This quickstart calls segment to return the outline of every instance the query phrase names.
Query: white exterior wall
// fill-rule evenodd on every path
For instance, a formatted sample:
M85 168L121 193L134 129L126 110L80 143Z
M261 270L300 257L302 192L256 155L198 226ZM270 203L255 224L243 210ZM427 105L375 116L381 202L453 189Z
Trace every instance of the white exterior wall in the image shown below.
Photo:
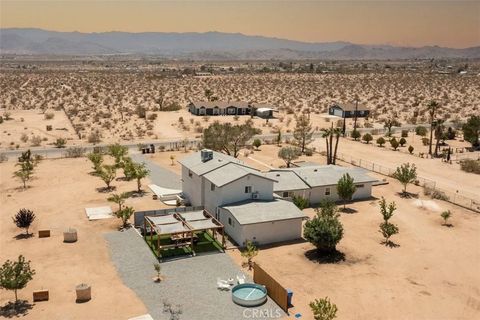
M220 207L218 220L224 225L225 231L238 245L243 246L248 239L256 242L261 245L284 241L299 239L302 235L302 218L279 221L245 225L240 225L236 219L231 214L228 210L221 208ZM229 224L229 218L232 223L233 224Z
M316 204L320 203L323 199L329 199L336 202L340 200L336 189L336 185L328 187L315 187L311 189L310 194L309 200L311 204ZM352 201L353 200L365 199L371 197L372 183L364 183L362 188L358 188L352 197ZM330 196L325 195L326 188L330 188Z
M192 206L199 206L204 205L202 199L202 183L203 177L201 177L192 172L192 177L189 177L189 169L182 165L182 190L185 195L190 202Z
M273 181L253 175L248 175L221 187L215 187L215 191L211 191L211 183L205 179L205 209L213 214L216 212L216 208L220 206L245 200L252 199L251 193L245 193L245 186L252 186L252 192L258 192L258 200L273 200Z

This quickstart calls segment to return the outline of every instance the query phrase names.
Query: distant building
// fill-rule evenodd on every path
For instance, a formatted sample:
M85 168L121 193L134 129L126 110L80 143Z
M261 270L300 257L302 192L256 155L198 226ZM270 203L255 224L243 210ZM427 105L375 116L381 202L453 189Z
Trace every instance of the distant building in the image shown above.
M356 108L356 104L350 103L346 103L344 104L336 104L330 107L329 110L329 115L333 115L336 116L343 118L354 118L355 116L355 111L357 108L356 115L358 117L368 117L370 113L370 112L369 108L362 104L358 104Z
M189 112L195 115L201 116L210 115L251 115L253 111L254 115L256 115L260 117L267 118L273 117L273 113L276 109L272 105L252 103L241 101L191 101L187 106Z

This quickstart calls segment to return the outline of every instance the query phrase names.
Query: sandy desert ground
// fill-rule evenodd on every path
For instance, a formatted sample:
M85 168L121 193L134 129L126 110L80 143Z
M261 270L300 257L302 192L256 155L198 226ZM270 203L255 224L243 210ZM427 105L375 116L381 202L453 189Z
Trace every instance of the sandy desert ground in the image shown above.
M96 188L104 187L104 183L98 177L90 176L91 164L86 158L78 159L44 160L37 167L37 178L31 182L31 187L26 190L19 188L22 184L12 178L14 163L0 163L0 188L2 205L0 211L0 260L15 259L22 253L31 262L36 274L27 287L19 292L19 298L32 301L32 291L47 288L50 292L50 302L37 302L24 319L57 319L61 317L72 319L125 319L146 313L146 308L131 290L123 284L110 260L107 245L102 234L117 230L121 223L117 218L104 220L88 221L83 208L110 205L115 210L115 204L106 201L108 194L98 192ZM18 239L14 238L23 232L14 225L11 218L21 207L33 210L37 217L30 231L36 235L27 239ZM153 200L148 192L145 196L137 198L129 198L126 203L137 210L159 208L163 205L159 201ZM79 304L75 303L75 286L83 282L91 284L93 299L87 303ZM63 243L63 231L70 227L77 229L79 241L71 244ZM117 187L117 192L136 190L136 182L113 181L113 185ZM13 299L13 292L0 290L0 306L8 301ZM38 238L39 229L50 229L52 236L48 238Z

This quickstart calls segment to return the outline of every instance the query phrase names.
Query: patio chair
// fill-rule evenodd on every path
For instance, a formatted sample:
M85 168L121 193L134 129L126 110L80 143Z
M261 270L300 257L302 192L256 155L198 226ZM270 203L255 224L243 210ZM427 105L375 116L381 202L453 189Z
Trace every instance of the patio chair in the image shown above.
M239 274L236 276L238 284L244 284L246 280L246 278L244 274Z
M227 281L223 280L219 278L217 278L217 289L222 290L226 290L227 292L230 288L230 286Z

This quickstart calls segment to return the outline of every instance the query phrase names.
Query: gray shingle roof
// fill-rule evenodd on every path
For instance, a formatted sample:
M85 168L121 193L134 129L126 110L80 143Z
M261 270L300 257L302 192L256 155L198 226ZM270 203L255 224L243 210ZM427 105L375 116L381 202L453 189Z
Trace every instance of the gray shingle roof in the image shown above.
M239 107L244 108L246 108L250 106L249 102L243 101L192 101L191 103L197 108L205 107L206 108L212 108L217 107L221 109L224 109L231 106L239 108Z
M202 163L201 152L197 152L178 161L179 163L198 175L202 175L221 167L230 163L240 163L241 165L242 161L230 156L217 152L213 151L213 159Z
M270 201L262 201L248 200L228 205L222 207L227 210L228 210L241 225L255 224L260 223L277 221L295 219L302 219L306 218L306 215L292 203L285 200L275 199Z
M338 103L333 106L336 106L340 108L345 111L355 111L356 107L357 106L353 103ZM360 111L365 110L369 110L369 109L366 105L362 104L358 104L358 106L357 110Z
M239 179L243 177L251 174L259 177L271 180L275 180L256 170L237 163L230 163L204 174L205 178L218 187L220 187Z
M309 186L293 172L289 171L271 171L266 173L266 176L277 181L274 185L274 192L279 191L289 191L309 189Z
M368 175L367 170L360 168L354 168L342 167L334 165L324 165L322 166L311 166L286 169L280 169L277 171L289 171L293 172L307 184L311 187L336 185L339 179L347 172L353 178L355 183L361 183L374 182L378 180Z

